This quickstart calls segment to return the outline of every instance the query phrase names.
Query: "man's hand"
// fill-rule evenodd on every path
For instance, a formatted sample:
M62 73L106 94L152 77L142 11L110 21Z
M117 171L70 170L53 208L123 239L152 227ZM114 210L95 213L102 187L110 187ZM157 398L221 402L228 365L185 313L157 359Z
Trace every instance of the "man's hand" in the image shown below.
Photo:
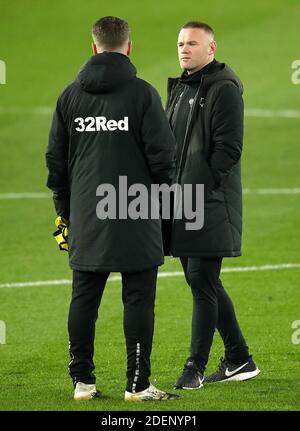
M58 230L53 233L53 235L59 246L59 249L63 251L68 251L68 231L69 221L64 218L60 216L58 216L55 221L55 225L57 226Z

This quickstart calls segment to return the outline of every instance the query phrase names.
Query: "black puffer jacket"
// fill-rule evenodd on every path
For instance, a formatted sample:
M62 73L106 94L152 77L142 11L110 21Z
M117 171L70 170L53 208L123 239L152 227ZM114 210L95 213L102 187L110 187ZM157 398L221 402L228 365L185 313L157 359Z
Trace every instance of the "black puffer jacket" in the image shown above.
M118 219L119 176L127 176L128 187L135 183L143 184L149 191L152 183L172 182L175 171L174 155L175 142L158 94L155 89L146 82L136 77L136 70L127 57L121 54L104 52L93 57L82 67L76 80L65 89L59 98L52 123L46 155L49 174L47 184L53 191L57 214L70 219L69 240L70 268L87 271L136 271L152 267L163 263L162 237L160 220L142 219ZM101 220L97 217L96 208L101 198L96 195L97 186L110 183L116 190L117 220L107 219ZM135 197L128 198L128 203Z
M184 142L179 145L181 152L177 170L177 182L182 185L187 184L204 184L205 193L204 204L204 227L200 230L186 230L186 219L174 220L172 228L171 253L175 256L197 256L201 257L236 256L241 255L242 217L242 193L240 163L243 137L243 112L242 85L239 79L230 68L223 63L215 62L207 69L207 73L199 74L199 82L196 82L197 88L186 128ZM192 85L181 78L173 79L169 78L168 90L167 113L170 120L178 99L185 85ZM177 117L180 122L180 104ZM194 186L194 193L193 200L197 199Z

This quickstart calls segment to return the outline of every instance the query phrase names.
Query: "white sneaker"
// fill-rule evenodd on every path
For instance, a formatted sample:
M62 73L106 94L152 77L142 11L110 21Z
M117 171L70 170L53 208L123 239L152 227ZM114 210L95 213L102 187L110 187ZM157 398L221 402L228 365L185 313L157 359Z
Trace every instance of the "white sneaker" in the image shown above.
M81 382L77 382L75 387L74 396L74 400L88 400L101 397L101 392L96 389L96 385L94 384L86 384Z
M136 393L132 393L127 391L125 391L125 401L159 401L176 400L180 398L178 395L171 394L160 390L156 388L151 384L150 385L147 389Z

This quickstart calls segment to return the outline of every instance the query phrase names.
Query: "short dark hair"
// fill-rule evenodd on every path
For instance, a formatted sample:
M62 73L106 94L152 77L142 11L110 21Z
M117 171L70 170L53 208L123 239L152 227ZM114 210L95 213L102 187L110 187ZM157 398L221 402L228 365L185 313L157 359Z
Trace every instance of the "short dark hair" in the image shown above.
M128 23L124 20L117 17L107 16L100 19L93 25L92 29L92 33L94 37L96 43L100 46L107 49L115 49L121 47L129 38L130 31Z
M207 24L203 22L197 21L190 21L181 27L182 29L189 28L197 28L202 29L208 33L213 37L214 37L214 31L212 27Z

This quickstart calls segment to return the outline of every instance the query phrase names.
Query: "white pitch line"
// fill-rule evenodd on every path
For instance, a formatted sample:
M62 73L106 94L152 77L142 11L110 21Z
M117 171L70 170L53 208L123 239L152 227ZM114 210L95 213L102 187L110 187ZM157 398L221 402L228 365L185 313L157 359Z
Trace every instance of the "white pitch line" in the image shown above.
M282 195L280 194L289 195L300 194L300 188L259 188L255 189L247 188L243 188L243 194L248 195ZM7 200L30 199L43 199L47 198L47 199L52 197L52 193L42 192L19 192L21 193L13 192L7 193L0 193L0 200Z
M270 118L281 118L296 119L300 118L300 110L284 110L266 109L254 108L245 109L245 117ZM2 106L0 106L0 114L13 114L45 115L52 115L55 107L48 106L26 107Z
M262 195L271 195L290 194L300 194L300 188L260 188L254 189L248 188L244 188L243 190L243 194L247 195L251 194Z
M19 193L15 192L11 192L7 193L0 193L0 199L4 200L5 199L13 199L11 200L20 199L38 199L49 198L52 196L51 193L43 192L23 192Z
M267 265L257 266L241 267L223 268L221 273L242 272L265 271L273 270L290 269L300 268L300 264L280 264L276 265ZM67 279L63 279L59 280L51 280L43 281L27 282L5 283L0 284L0 288L32 287L46 286L57 285L68 285L72 283L72 281ZM181 271L175 271L173 272L161 272L158 274L158 278L181 277L185 274ZM113 276L108 279L108 282L120 281L122 276Z
M251 108L245 110L245 116L247 117L268 118L300 118L300 111L296 110L281 110L261 109L251 109Z
M0 114L11 114L15 115L16 114L43 115L52 115L54 111L54 106L52 107L43 106L37 107L18 107L10 106L4 107L6 106L0 106Z

